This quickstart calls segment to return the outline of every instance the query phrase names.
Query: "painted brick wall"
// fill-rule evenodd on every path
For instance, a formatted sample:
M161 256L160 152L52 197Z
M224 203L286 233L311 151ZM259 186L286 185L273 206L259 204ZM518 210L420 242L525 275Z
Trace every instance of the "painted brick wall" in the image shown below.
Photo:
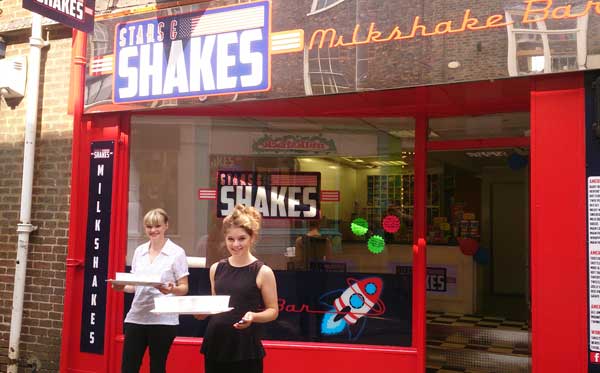
M31 364L35 364L38 372L57 372L59 365L68 227L71 162L72 117L67 114L67 105L71 44L70 33L60 28L50 30L50 45L42 52L34 179L31 223L39 228L31 234L27 267L19 366L19 371L32 372ZM5 372L7 367L17 241L16 227L19 219L26 102L27 97L11 109L3 99L0 106L0 372ZM30 30L22 29L0 34L8 41L7 57L28 55ZM3 11L0 17L0 27L29 16L29 12L21 8L21 0L1 0L0 7Z

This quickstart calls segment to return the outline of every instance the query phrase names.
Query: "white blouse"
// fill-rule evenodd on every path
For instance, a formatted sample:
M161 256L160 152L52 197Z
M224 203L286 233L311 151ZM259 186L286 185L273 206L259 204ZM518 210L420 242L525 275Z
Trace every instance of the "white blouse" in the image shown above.
M163 283L171 282L173 283L182 278L189 275L188 266L184 249L167 239L160 253L150 262L149 252L150 242L145 243L137 247L134 253L132 262L131 273L160 275ZM150 312L154 307L154 298L158 297L175 296L171 294L166 295L161 293L159 290L153 287L141 286L135 286L135 295L130 309L125 319L126 323L147 324L179 325L179 316L176 314L164 314L160 315Z

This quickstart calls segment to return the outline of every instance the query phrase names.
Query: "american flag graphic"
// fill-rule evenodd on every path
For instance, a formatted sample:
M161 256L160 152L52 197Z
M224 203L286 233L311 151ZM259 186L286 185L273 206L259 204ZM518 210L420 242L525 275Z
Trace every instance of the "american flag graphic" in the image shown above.
M200 188L198 191L198 199L201 200L215 200L217 197L217 191L214 189L210 189Z
M318 186L318 178L316 174L307 174L277 174L271 175L271 185L278 186Z
M236 31L263 28L267 26L265 16L266 6L254 6L245 8L218 12L203 12L198 15L194 14L190 17L182 17L177 20L177 39L187 39L191 37L219 34Z
M89 76L95 76L111 74L113 72L114 54L109 54L111 55L96 56L91 59L89 66Z
M321 193L321 201L324 202L339 202L340 200L340 192L336 190L322 190Z
M279 54L295 52L302 51L304 48L304 30L300 29L296 29L294 30L290 30L279 32L275 32L271 33L271 52L274 54Z

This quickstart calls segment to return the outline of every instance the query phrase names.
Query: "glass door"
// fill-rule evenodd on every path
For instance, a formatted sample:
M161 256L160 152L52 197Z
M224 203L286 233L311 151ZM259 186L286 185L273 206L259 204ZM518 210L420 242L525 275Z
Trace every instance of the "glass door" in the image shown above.
M427 237L428 247L427 300L427 364L429 368L452 367L459 371L463 369L477 369L504 372L526 372L531 370L530 346L529 253L529 148L528 143L529 113L506 113L485 116L430 119L429 124L429 152L427 158L428 174L437 176L429 181L428 189L438 188L439 195L428 193Z

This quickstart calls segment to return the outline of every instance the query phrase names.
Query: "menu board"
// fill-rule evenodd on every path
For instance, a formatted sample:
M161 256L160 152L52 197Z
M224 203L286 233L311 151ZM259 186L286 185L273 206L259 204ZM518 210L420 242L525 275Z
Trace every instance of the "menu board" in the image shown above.
M588 215L588 272L589 320L589 342L590 358L592 363L596 363L600 362L600 177L596 176L588 177L587 191L588 193Z

